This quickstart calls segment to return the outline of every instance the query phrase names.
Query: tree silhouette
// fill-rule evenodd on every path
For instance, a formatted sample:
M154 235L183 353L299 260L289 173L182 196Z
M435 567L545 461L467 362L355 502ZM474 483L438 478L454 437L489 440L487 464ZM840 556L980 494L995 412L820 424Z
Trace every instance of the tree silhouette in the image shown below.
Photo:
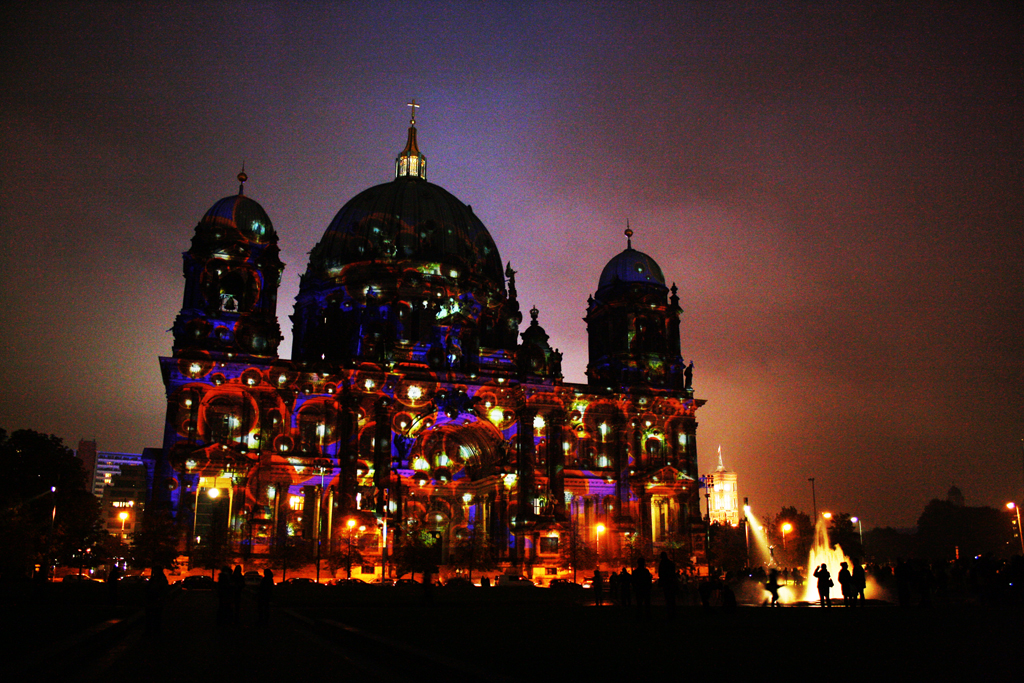
M141 526L135 534L130 554L132 567L141 568L153 567L157 565L170 569L175 568L178 551L179 528L168 511L158 510L144 514Z
M5 577L28 576L36 563L46 566L55 558L69 559L99 540L94 528L99 518L99 505L85 487L86 479L82 463L58 437L29 430L19 430L9 434L0 428L0 470L5 474L0 480L0 571Z
M494 545L478 527L474 526L466 537L458 539L453 547L449 562L454 567L467 570L470 580L474 570L481 571L487 571L495 569L497 565L495 560L496 552Z
M808 514L798 511L796 507L790 506L781 509L768 529L769 542L776 546L775 555L778 562L784 566L790 567L804 564L809 557L814 537L814 531L813 524ZM784 540L782 528L788 522L792 528L785 535Z
M587 570L596 567L598 558L596 550L587 543L581 532L578 518L574 517L569 522L563 525L564 531L561 536L559 544L559 558L561 568L573 570L573 580L576 581L576 574L578 570Z

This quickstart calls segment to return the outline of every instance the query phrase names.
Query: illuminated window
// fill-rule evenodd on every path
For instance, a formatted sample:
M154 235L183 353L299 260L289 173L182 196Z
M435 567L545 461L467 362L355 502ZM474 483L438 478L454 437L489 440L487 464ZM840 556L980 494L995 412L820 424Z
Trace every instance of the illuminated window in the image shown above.
M289 498L289 508L294 511L299 511L301 512L304 508L304 497L300 495L290 495Z

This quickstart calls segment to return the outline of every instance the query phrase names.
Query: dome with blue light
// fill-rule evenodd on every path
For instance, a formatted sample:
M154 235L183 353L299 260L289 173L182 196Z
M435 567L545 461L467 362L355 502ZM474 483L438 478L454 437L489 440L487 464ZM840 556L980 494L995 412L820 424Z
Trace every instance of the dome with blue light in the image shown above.
M626 234L628 239L627 248L611 259L604 268L601 274L598 287L599 292L604 289L619 284L629 284L638 283L655 285L666 288L665 278L659 265L653 258L632 248L631 243L632 230L627 229Z
M247 177L243 170L238 177L240 182L239 193L219 200L204 214L197 229L204 232L223 230L221 234L213 235L218 239L230 238L240 236L250 241L261 242L275 241L276 237L272 224L266 212L260 204L244 195L243 188Z

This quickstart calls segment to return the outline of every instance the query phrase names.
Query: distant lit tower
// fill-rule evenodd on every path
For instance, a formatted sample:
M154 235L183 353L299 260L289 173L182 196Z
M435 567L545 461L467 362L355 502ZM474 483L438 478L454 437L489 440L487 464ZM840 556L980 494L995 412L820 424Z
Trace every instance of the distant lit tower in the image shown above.
M738 526L740 519L740 510L738 502L738 484L736 472L724 468L720 446L718 453L718 465L714 475L714 490L710 500L710 518L712 523L728 524L732 526Z

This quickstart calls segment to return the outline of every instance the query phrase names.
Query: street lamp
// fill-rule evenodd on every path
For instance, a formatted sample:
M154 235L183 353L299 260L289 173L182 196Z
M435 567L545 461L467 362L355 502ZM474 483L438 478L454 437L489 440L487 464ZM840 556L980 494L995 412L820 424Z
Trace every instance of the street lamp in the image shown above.
M348 544L347 567L347 578L351 579L352 549L352 531L356 524L356 520L353 518L349 518L346 524L348 531Z
M786 549L786 534L792 530L792 524L786 521L781 528L783 535L783 540L784 552Z
M1013 502L1009 502L1005 505L1008 509L1012 510L1016 513L1018 538L1020 539L1022 554L1024 554L1024 535L1021 531L1021 520L1019 507Z
M861 548L861 552L863 552L863 539L862 520L858 517L855 516L850 518L850 521L858 524L859 537Z
M121 541L124 542L125 532L125 525L126 521L129 517L129 513L126 511L121 511L118 516L121 521Z
M601 534L606 530L606 526L602 523L598 523L595 528L597 533L597 546L598 566L600 562L601 552Z

